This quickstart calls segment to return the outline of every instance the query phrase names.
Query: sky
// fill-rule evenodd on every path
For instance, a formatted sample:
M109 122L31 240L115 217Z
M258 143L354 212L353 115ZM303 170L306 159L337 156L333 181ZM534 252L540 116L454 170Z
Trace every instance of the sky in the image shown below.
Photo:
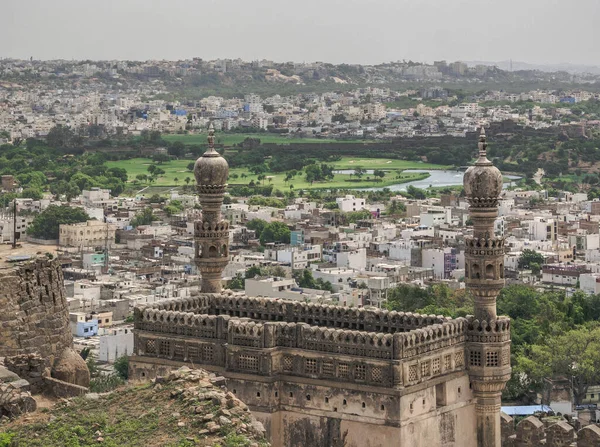
M495 61L512 60L539 64L554 63L600 64L600 0L299 0L52 0L0 0L0 57L47 59L137 60L160 59L174 60L200 57L204 59L239 58L246 60L267 59L277 61L351 63L373 64L404 59L430 63L436 60Z

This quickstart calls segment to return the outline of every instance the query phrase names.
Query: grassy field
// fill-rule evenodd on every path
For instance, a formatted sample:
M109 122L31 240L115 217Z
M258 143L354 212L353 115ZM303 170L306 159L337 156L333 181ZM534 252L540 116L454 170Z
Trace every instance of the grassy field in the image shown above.
M230 146L241 142L248 137L260 139L262 143L286 144L307 143L330 143L334 142L355 143L362 143L364 140L344 140L309 138L289 138L284 136L266 133L252 134L238 133L216 133L215 138L215 143ZM207 134L168 134L161 137L168 142L180 141L187 145L204 144L207 142Z
M364 175L361 182L347 181L357 178L346 174L336 174L333 180L325 182L316 182L312 184L305 181L303 173L288 182L284 181L285 173L279 173L267 174L267 178L261 182L267 185L272 184L276 189L289 190L291 184L296 189L343 188L354 189L358 188L381 187L427 178L428 174L402 172L402 169L418 168L423 169L443 169L443 166L397 160L375 159L357 159L347 158L335 163L337 169L351 169L358 166L367 169L380 169L389 170L381 182L368 181L366 177L374 177L370 175ZM189 185L193 185L195 181L193 173L187 170L187 166L192 160L176 160L158 165L166 174L158 178L151 186L184 186L186 177L190 179ZM148 174L147 168L153 163L150 159L142 158L135 159L106 162L107 167L117 167L126 169L129 177L129 182L132 184L138 174ZM251 181L258 182L257 175L252 174L245 168L235 168L230 170L229 184L247 184ZM146 182L141 182L139 187L148 186Z
M341 161L332 162L336 169L353 169L359 167L366 169L398 170L411 169L426 169L431 170L448 169L451 167L440 165L423 163L423 162L401 160L395 159L368 158L346 157L342 157Z

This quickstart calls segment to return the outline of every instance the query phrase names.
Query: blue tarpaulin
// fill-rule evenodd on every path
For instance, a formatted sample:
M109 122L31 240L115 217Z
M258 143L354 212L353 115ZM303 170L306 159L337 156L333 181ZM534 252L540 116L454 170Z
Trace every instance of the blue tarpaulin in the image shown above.
M510 416L532 415L539 412L550 412L553 410L549 406L543 405L531 405L527 406L502 406L501 411Z

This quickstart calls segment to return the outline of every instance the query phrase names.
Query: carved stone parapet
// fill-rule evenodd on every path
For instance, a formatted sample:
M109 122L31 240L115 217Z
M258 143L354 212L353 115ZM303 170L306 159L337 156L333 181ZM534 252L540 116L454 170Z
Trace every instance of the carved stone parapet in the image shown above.
M226 191L228 185L226 184L224 185L197 185L196 188L198 194L210 196L211 195L223 195Z

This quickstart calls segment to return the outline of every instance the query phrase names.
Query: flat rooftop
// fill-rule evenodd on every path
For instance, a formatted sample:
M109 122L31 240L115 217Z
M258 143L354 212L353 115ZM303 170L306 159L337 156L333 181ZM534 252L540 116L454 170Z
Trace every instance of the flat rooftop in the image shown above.
M13 249L11 244L0 244L0 269L10 269L21 264L21 263L33 260L39 257L45 257L46 253L51 253L55 258L57 249L56 245L40 245L23 242L17 244L17 247Z

